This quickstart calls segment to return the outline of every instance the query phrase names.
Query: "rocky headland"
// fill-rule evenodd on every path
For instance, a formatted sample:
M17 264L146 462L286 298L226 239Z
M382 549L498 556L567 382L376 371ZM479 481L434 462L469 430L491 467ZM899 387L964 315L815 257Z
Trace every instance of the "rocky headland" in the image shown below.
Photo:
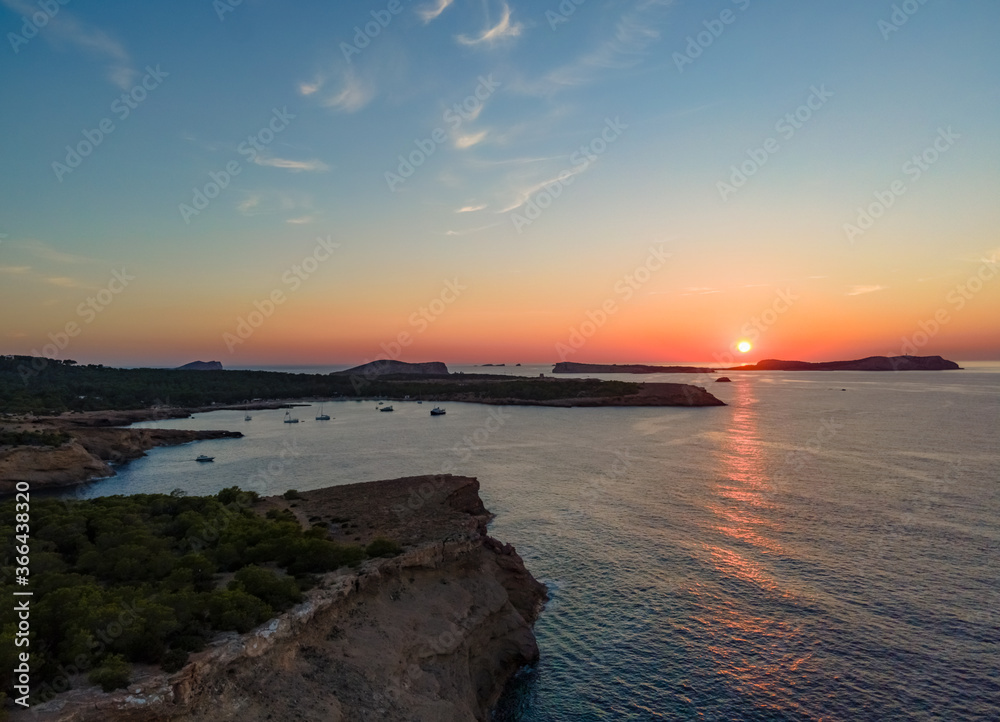
M715 373L714 369L703 367L673 366L662 366L635 364L595 364L571 362L559 362L554 365L553 373L571 374L594 373L611 374L615 373L628 374L681 373Z
M107 694L79 679L80 688L62 694L47 703L14 713L11 719L68 722L115 722L183 720L218 722L258 720L335 722L424 720L438 722L487 720L507 681L520 668L537 660L539 651L531 628L546 599L546 588L532 577L513 547L488 537L487 525L492 517L479 498L479 482L473 478L444 475L345 485L301 493L302 499L267 498L254 507L259 514L276 507L289 508L305 527L319 519L327 521L332 539L366 543L377 537L391 538L403 546L403 553L324 575L302 603L246 634L224 633L173 675L154 667L137 673L128 689ZM351 518L348 528L329 520Z
M900 371L962 370L957 363L944 359L940 356L896 356L892 357L880 356L873 356L855 360L814 363L810 362L767 359L752 365L737 366L726 369L732 371Z

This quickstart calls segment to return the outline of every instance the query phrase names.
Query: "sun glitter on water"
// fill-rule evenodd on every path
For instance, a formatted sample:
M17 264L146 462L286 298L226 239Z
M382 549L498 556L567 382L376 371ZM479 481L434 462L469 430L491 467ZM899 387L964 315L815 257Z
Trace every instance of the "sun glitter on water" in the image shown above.
M749 352L752 348L751 342L746 341L742 341L737 344L737 348L741 353L745 353Z

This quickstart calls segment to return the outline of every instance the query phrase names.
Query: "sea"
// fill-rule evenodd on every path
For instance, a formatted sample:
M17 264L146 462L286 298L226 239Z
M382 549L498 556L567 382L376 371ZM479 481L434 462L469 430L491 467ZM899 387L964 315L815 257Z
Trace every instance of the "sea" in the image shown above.
M241 430L246 436L159 449L118 469L116 476L67 493L83 497L182 490L205 495L235 484L265 494L421 474L454 473L478 477L485 506L496 515L490 534L514 545L531 572L548 586L550 598L535 627L541 654L538 664L517 674L493 716L505 722L623 720L1000 720L1000 363L977 363L949 372L727 372L732 384L701 375L601 376L636 381L686 382L704 386L728 406L700 408L555 408L447 403L445 416L430 417L431 404L392 400L393 413L378 413L378 400L324 402L330 421L316 421L320 401L292 409L300 424L283 424L284 410L222 411L135 426ZM552 366L469 367L454 370L538 376ZM214 464L195 464L197 454L215 456Z

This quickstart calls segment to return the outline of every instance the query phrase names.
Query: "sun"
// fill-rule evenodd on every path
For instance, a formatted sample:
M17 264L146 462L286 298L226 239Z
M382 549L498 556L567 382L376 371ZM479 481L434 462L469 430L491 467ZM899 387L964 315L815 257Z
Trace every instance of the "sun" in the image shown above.
M749 352L752 348L751 342L746 341L742 341L737 344L737 348L741 353L745 353Z

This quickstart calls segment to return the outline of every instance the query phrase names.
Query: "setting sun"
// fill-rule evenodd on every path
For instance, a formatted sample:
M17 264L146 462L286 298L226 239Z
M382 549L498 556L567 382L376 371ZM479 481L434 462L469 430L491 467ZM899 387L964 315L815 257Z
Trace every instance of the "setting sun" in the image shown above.
M742 353L746 353L751 350L752 346L749 341L742 341L737 344L737 349Z

